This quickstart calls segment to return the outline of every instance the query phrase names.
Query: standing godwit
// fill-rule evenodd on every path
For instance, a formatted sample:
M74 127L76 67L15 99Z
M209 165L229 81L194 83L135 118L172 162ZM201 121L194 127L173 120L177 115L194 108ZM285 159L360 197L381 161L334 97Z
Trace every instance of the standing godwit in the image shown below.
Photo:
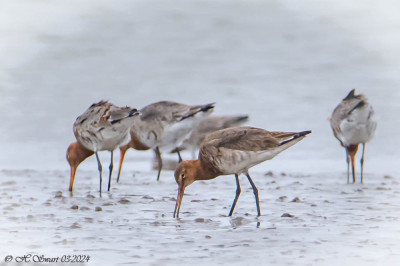
M110 188L113 166L113 151L119 147L127 144L130 140L129 130L133 122L134 117L140 113L137 110L129 107L118 107L106 101L101 101L92 105L80 116L76 120L73 126L75 136L78 142L70 145L67 150L67 159L71 167L70 185L69 190L72 191L76 170L79 164L85 159L94 153L96 156L100 178L100 195L102 190L102 166L98 155L98 151L106 150L111 152L111 159L109 169L109 175L108 192Z
M185 139L189 137L194 127L207 115L214 109L214 103L202 105L191 106L179 103L168 101L161 101L149 105L140 110L141 115L131 124L131 131L132 139L129 145L121 147L121 157L119 173L120 173L125 153L130 147L140 147L145 150L148 147L154 150L158 161L158 169L157 180L159 180L162 167L161 151L170 151L180 146ZM182 160L178 150L179 161ZM117 181L119 181L119 175Z
M258 216L261 216L258 195L258 190L251 178L248 172L249 168L267 160L271 159L284 150L296 144L312 131L306 131L294 133L290 132L270 132L263 129L248 127L235 127L221 130L208 134L200 146L199 159L182 161L175 172L175 178L178 185L178 194L174 212L174 218L179 216L179 212L185 189L188 186L197 180L210 180L222 175L234 174L237 186L236 193L229 215L232 215L241 191L239 180L239 174L245 174L251 185L255 196Z
M188 150L192 153L192 157L195 158L196 156L196 152L199 148L201 143L204 139L206 135L212 132L223 129L238 126L248 121L248 115L237 115L233 116L211 116L204 118L192 132L189 138L184 141L182 145L178 149L179 151ZM172 151L176 153L176 150Z
M338 139L342 147L344 147L346 151L347 173L347 183L349 183L350 173L350 167L349 160L351 160L352 173L353 177L353 183L355 183L355 165L354 161L358 148L359 143L363 145L361 161L361 185L363 182L363 171L364 161L365 145L373 138L377 124L374 118L374 111L372 107L368 102L366 97L363 94L355 95L355 88L349 92L349 93L334 110L330 121L334 136Z

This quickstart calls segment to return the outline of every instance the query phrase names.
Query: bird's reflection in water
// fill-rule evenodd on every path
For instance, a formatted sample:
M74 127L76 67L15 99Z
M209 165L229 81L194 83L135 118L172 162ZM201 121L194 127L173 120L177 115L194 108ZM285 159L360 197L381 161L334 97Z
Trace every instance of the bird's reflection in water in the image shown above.
M255 221L256 223L256 228L260 228L261 224L261 221L258 219L253 220L247 219L243 217L236 217L231 219L230 218L230 223L232 227L232 228L236 229L240 227L249 225L254 223Z

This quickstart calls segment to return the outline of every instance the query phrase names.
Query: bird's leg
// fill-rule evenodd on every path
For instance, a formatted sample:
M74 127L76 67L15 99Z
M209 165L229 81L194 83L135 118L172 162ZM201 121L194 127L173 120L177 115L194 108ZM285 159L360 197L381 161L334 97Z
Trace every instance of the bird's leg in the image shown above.
M111 159L109 167L109 178L108 187L108 191L110 191L111 183L112 174L113 168L113 151L111 151Z
M182 162L182 158L179 150L177 147L176 152L178 155L178 162L181 163Z
M365 147L365 143L363 143L362 156L360 161L361 163L361 184L363 184L363 176L364 168L363 170L364 164L364 159Z
M259 202L258 190L251 178L249 174L247 172L246 175L253 189L253 190L255 197L257 209L258 216L261 216Z
M348 147L348 151L350 156L352 171L353 179L353 183L355 183L356 182L355 177L355 161L354 163L356 152L357 154L358 146L359 145L349 145Z
M349 160L350 156L349 158L348 148L346 146L345 148L346 154L347 170L347 184L349 184L350 174L350 158Z
M124 161L124 159L126 152L129 148L129 147L127 144L126 146L120 147L120 159L119 168L118 172L117 183L119 182L121 172L123 163Z
M241 192L241 189L238 175L236 174L235 173L236 185L237 185L236 194L230 211L228 216L232 216L234 209L236 205L236 204Z
M156 147L155 152L158 162L158 170L157 181L159 181L162 167L162 160L160 151L158 147Z
M95 152L96 157L98 164L98 169L100 177L100 195L101 197L102 189L102 166L97 152Z

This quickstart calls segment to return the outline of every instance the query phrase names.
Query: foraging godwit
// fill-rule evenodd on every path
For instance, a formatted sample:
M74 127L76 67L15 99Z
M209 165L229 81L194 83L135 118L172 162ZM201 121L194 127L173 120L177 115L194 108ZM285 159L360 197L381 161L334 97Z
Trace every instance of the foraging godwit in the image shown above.
M118 171L117 182L119 182L120 177L126 151L130 148L132 148L136 150L149 150L150 148L142 143L138 140L136 135L135 134L131 128L130 132L131 138L130 142L127 145L123 146L120 147L120 158L119 167Z
M120 148L121 152L121 157L119 173L121 172L123 160L125 153L130 147L142 149L150 148L154 150L158 161L158 169L157 180L159 180L162 167L161 151L170 151L180 146L185 139L189 137L194 127L205 117L201 114L208 114L214 109L214 103L203 105L199 105L191 106L179 103L168 101L161 101L149 105L140 110L141 115L131 125L131 132L132 138L129 144ZM182 160L178 150L179 161ZM120 176L119 175L117 181L118 183Z
M223 129L238 126L248 121L248 115L236 115L234 116L211 116L204 118L192 132L189 138L184 141L182 145L178 149L179 151L186 150L190 150L194 159L196 156L195 152L199 149L201 143L204 139L206 135L212 132ZM176 150L172 151L176 153Z
M174 218L179 216L179 212L185 189L188 186L197 180L210 180L222 175L234 174L236 179L237 190L229 215L232 215L237 201L241 192L239 177L240 174L245 174L251 185L255 196L258 216L261 216L258 195L258 190L251 178L248 172L249 168L267 160L271 159L284 150L295 144L312 131L295 132L270 132L263 129L248 127L235 127L221 130L208 134L200 146L199 159L182 161L175 172L175 178L178 185L178 193L174 213Z
M373 137L376 129L377 123L374 119L374 111L372 107L368 102L366 97L363 94L355 95L355 88L349 92L349 93L334 110L330 121L334 136L338 139L342 147L344 147L346 151L347 173L347 183L349 183L350 173L350 166L349 161L351 161L353 179L353 183L355 183L355 165L354 161L358 148L359 143L363 145L361 161L361 185L363 182L363 172L364 160L365 146Z
M98 168L100 176L100 195L102 190L102 166L98 155L98 151L106 150L111 152L111 160L109 168L109 175L108 192L110 187L113 165L113 151L120 146L125 145L130 141L130 137L129 130L135 116L139 114L138 110L128 107L118 107L106 101L101 101L92 105L80 116L76 120L73 126L75 136L78 142L72 143L67 150L67 159L71 168L70 185L69 190L72 191L76 170L79 164L94 153L98 163Z

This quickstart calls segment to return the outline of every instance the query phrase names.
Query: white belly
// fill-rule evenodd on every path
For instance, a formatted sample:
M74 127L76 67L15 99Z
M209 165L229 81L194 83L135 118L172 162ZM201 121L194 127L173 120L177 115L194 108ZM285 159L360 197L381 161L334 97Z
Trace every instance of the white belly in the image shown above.
M242 151L226 149L222 148L220 150L223 155L216 158L216 162L220 171L225 175L230 174L235 174L235 173L239 174L246 173L248 169L264 161L269 160L276 156L277 154L281 152L281 148L277 147L276 149L264 151Z
M373 138L377 124L372 115L370 115L371 110L369 106L365 108L360 108L353 111L347 118L342 121L340 125L341 131L341 137L343 142L346 146L369 142Z

